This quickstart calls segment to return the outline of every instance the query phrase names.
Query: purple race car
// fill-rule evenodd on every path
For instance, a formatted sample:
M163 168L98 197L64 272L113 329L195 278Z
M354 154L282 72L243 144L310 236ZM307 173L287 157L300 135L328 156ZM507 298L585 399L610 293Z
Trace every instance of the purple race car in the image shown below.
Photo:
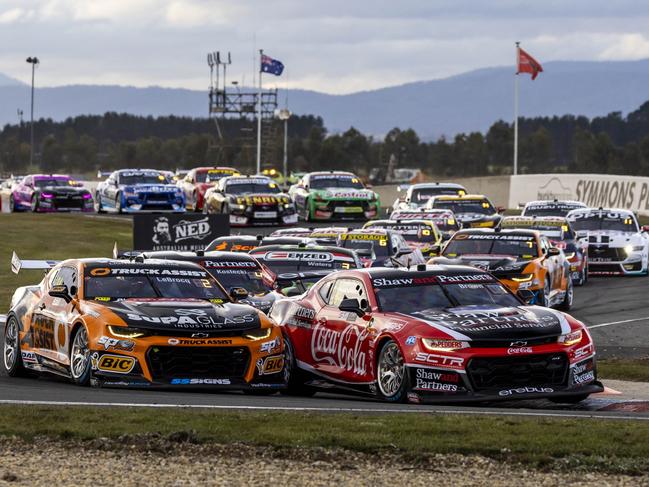
M91 193L86 189L66 175L53 175L36 174L26 176L19 182L13 186L10 196L10 211L54 212L59 211L73 211L94 212L94 203Z

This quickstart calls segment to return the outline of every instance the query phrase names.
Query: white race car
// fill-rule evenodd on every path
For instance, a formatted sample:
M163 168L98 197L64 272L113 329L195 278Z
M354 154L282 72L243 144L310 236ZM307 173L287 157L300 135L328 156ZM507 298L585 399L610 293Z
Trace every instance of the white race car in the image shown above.
M466 188L458 184L450 183L442 183L436 182L434 183L422 183L414 184L409 186L405 185L399 185L399 191L407 187L405 195L395 200L392 206L392 211L409 210L419 208L423 208L431 197L441 195L463 195L467 193Z
M640 227L635 214L631 211L623 209L593 208L571 210L566 216L579 237L588 239L588 255L589 275L647 275L649 271L649 226Z

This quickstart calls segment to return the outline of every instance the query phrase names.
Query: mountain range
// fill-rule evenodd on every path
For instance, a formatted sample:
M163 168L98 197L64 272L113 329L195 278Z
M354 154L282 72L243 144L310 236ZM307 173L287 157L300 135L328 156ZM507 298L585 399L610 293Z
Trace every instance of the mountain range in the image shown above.
M367 134L381 136L394 127L413 128L423 139L432 139L443 135L451 137L460 132L486 131L492 123L500 119L510 121L513 117L514 76L512 67L495 67L476 70L442 79L423 81L342 95L295 89L289 92L289 107L294 113L320 115L331 132L343 131L352 126ZM533 82L528 75L520 75L520 116L548 116L570 114L592 117L616 111L628 113L649 99L649 59L635 61L559 61L543 63L544 72ZM101 114L108 111L154 116L169 115L203 117L207 115L207 93L203 91L173 88L90 85L72 85L42 88L37 85L35 108L35 116L59 120L82 114ZM0 73L0 124L18 122L17 109L22 108L26 117L29 112L29 86ZM285 100L280 89L279 100Z

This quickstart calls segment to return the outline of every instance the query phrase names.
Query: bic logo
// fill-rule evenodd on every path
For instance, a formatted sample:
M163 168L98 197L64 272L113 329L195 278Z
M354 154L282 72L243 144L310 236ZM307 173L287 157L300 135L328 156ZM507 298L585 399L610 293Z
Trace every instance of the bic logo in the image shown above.
M273 374L282 371L284 364L284 357L280 355L281 356L276 356L268 357L262 362L260 358L257 365L260 375Z
M102 355L98 363L97 367L99 370L116 373L127 374L134 368L135 362L135 358L113 355Z

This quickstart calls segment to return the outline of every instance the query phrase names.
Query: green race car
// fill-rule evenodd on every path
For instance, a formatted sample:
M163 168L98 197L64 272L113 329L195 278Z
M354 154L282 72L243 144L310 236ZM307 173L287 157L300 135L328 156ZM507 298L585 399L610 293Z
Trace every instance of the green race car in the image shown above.
M367 220L377 217L380 207L379 195L371 190L366 188L358 177L352 173L339 171L329 171L327 172L314 172L305 174L300 181L289 189L289 194L295 203L299 215L307 221L322 220Z

